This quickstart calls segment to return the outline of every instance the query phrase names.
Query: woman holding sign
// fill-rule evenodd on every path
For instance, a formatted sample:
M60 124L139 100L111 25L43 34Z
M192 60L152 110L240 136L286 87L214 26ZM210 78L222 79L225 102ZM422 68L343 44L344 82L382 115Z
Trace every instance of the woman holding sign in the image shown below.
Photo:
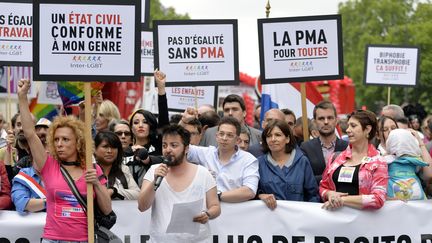
M359 110L352 113L349 118L347 132L349 140L349 145L346 150L337 155L335 154L330 157L320 183L320 194L324 203L323 208L329 210L337 209L346 206L359 209L378 209L382 207L386 199L388 177L387 164L376 149L374 145L370 142L375 135L377 130L377 120L375 114L366 110Z
M29 80L20 80L18 83L18 92L19 106L24 134L29 144L33 160L33 166L41 174L47 193L47 199L46 203L47 213L42 242L47 243L63 241L74 242L87 242L88 238L87 231L87 219L86 214L70 189L61 172L59 167L64 167L74 181L80 193L86 198L87 183L93 184L96 201L102 213L108 214L112 211L110 197L106 187L104 185L106 181L105 177L101 177L103 171L99 168L86 170L85 165L85 153L84 124L80 121L72 116L62 117L57 117L51 125L48 131L48 141L49 154L45 152L45 149L35 132L34 125L31 118L27 96L30 85Z

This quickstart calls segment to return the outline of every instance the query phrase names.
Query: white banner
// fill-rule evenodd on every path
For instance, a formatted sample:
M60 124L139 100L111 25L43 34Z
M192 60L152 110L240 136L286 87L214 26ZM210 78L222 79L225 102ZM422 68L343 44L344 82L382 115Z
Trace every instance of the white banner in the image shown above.
M269 84L277 82L293 82L319 80L334 79L343 79L343 63L341 29L341 19L340 15L329 15L327 16L317 16L286 18L264 19L259 19L258 24L259 42L262 84Z
M200 86L196 87L167 87L166 92L168 104L169 109L174 110L184 111L188 107L199 107L202 105L209 104L216 107L215 96L216 95L215 90L215 86Z
M278 207L273 211L269 210L261 201L252 201L244 203L232 204L222 203L222 215L210 222L214 243L230 242L235 243L265 243L269 242L278 243L292 243L296 242L317 243L417 243L432 243L432 221L430 217L432 213L432 200L426 201L411 201L406 203L401 201L388 201L382 209L375 211L364 211L346 208L335 211L328 211L321 209L322 204L284 201L278 201ZM143 243L149 241L150 210L143 213L138 212L136 201L115 201L112 206L118 217L117 223L112 230L126 242ZM14 243L19 238L25 238L32 242L37 242L42 233L45 219L45 213L37 213L21 216L12 211L0 211L0 236Z
M172 21L155 21L155 67L157 67L167 75L167 86L201 86L208 85L212 86L217 85L237 85L239 80L238 63L237 20L174 20Z
M14 2L6 1L7 2L0 1L0 65L5 65L12 66L23 65L30 66L33 58L32 49L32 42L33 32L32 25L33 21L32 12L32 1L26 0L18 0Z
M140 25L136 13L140 13L140 6L137 10L137 1L124 1L120 4L111 4L97 1L79 4L71 2L67 4L56 3L42 0L35 5L35 32L34 55L38 58L34 59L35 79L40 80L64 80L69 81L79 80L90 81L94 80L103 81L139 81L139 49L138 44L140 40Z
M416 86L419 76L419 64L420 56L418 47L413 47L374 45L367 46L366 54L364 82L366 84L374 84L404 86Z

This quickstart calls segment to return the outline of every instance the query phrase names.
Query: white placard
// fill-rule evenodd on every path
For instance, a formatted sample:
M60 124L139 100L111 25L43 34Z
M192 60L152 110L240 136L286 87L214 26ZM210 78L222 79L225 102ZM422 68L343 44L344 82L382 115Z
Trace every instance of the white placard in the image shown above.
M419 64L420 52L418 47L407 47L386 45L388 46L380 45L368 45L366 52L364 83L367 84L390 85L403 86L416 86L419 76Z
M169 110L173 110L184 111L188 107L195 107L196 104L199 108L202 105L208 104L212 105L216 108L215 99L215 86L205 86L189 87L191 86L186 87L182 86L178 87L167 87L166 92Z
M32 41L33 34L32 25L33 21L32 12L32 5L31 1L18 1L14 2L0 2L0 65L17 66L30 66L33 58Z
M46 104L63 105L57 86L57 82L51 81L43 81L39 83L38 102L38 104Z
M153 36L153 32L151 31L141 31L141 74L153 75L154 69L154 53Z
M155 21L155 67L166 73L167 77L167 86L204 85L233 85L238 84L239 77L238 68L237 25L237 20L180 20L178 21Z
M341 19L340 15L329 15L325 16L316 16L287 18L265 19L258 19L260 57L262 82L263 84L280 83L332 79L339 79L343 78L343 61L341 37Z
M69 81L78 80L89 81L93 80L104 81L139 81L139 50L138 43L140 39L139 28L139 22L136 18L136 2L129 1L129 4L108 5L102 4L77 4L39 3L35 8L35 47L34 52L37 59L35 65L35 79L42 80L62 80Z

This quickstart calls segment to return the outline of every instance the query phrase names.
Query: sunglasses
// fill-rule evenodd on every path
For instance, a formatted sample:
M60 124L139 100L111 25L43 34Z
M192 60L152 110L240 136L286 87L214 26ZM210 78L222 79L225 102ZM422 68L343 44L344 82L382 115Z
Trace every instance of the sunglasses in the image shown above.
M114 133L116 134L116 135L120 137L124 135L125 136L131 136L131 132L127 131L118 131Z

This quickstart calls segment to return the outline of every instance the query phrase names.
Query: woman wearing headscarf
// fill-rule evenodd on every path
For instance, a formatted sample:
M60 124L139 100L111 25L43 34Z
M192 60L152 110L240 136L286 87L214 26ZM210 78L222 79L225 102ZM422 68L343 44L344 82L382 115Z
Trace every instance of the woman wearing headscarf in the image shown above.
M421 200L427 199L422 186L422 182L418 175L419 173L426 183L430 180L432 173L430 164L432 160L421 138L415 130L395 129L389 135L386 144L388 155L385 159L388 163L389 178L387 195L388 199L411 200Z

